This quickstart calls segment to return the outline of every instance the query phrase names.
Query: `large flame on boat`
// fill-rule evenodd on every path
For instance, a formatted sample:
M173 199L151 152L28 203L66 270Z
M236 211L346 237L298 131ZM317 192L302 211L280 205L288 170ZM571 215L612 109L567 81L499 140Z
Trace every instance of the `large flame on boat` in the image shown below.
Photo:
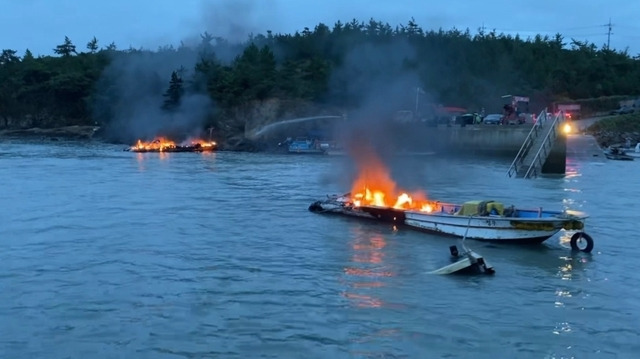
M130 150L135 151L155 151L162 152L173 149L177 148L178 146L175 141L170 140L164 137L156 137L151 141L147 142L147 141L138 140L135 145L130 148ZM179 146L195 146L199 145L203 149L214 149L217 145L215 141L206 141L196 138L192 138L182 142Z
M351 189L351 195L355 206L372 206L392 208L406 210L417 210L427 212L436 211L437 203L433 201L429 201L424 193L410 193L397 188L396 182L392 178L389 170L380 157L375 154L371 149L361 149L354 154L358 171L358 175Z
M153 140L154 141L146 142L139 139L135 145L131 147L131 150L160 151L161 152L167 149L174 148L176 147L176 143L163 137L158 137Z

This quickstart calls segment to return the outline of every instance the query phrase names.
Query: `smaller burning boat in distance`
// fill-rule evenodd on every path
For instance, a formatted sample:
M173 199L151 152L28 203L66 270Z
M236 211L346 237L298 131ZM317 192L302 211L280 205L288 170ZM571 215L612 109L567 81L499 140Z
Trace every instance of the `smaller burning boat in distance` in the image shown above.
M213 141L205 141L197 139L192 140L188 140L179 145L172 141L162 137L159 137L150 142L145 142L140 140L134 145L124 150L127 151L142 153L151 152L208 152L217 150L217 143Z
M575 211L554 211L538 209L523 209L511 207L505 208L503 204L495 201L470 201L463 204L453 204L431 201L410 207L363 204L360 196L354 198L349 194L329 196L326 200L316 201L310 205L309 210L318 213L338 214L347 216L365 218L402 225L419 230L454 237L487 241L521 243L540 243L548 239L563 229L581 231L588 215ZM572 249L590 252L593 248L593 241L590 236L583 232L576 232L571 239ZM584 247L579 246L586 240Z

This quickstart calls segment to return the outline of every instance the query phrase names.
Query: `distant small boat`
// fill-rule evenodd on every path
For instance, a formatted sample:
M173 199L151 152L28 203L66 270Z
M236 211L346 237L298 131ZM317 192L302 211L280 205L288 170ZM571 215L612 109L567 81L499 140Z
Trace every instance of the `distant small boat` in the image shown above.
M608 149L604 151L606 158L613 160L629 161L633 161L635 156L631 156L628 154L622 149L618 147L609 147Z
M294 140L288 140L280 144L281 147L284 144L288 144L287 151L291 154L321 154L338 155L342 154L342 149L338 147L334 141L318 140L316 139L312 140L304 137L302 138L297 138Z
M635 158L640 158L640 141L639 144L638 142L634 148L632 148L628 147L623 149L625 155Z
M303 138L293 140L288 147L288 152L294 154L325 154L325 149L321 148L317 142L309 139Z

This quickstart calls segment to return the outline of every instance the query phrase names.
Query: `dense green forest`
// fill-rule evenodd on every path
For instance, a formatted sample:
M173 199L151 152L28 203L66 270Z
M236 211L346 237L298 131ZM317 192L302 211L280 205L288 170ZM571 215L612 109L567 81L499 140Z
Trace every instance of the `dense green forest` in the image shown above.
M372 107L368 114L380 116L407 109L426 114L433 103L499 113L505 94L530 96L532 112L556 102L599 97L602 108L616 103L605 99L640 94L640 59L622 51L616 51L561 36L524 38L496 33L449 30L426 31L413 21L396 27L378 21L362 22L354 20L348 23L336 22L332 28L323 24L291 34L253 34L243 43L233 43L204 32L197 42L155 49L118 49L116 44L103 45L95 37L81 47L68 38L52 48L54 55L34 57L29 50L22 54L7 48L0 54L0 128L33 127L53 127L69 125L99 125L110 130L111 136L127 141L134 137L213 126L221 137L240 135L249 127L271 121L305 115L350 113Z

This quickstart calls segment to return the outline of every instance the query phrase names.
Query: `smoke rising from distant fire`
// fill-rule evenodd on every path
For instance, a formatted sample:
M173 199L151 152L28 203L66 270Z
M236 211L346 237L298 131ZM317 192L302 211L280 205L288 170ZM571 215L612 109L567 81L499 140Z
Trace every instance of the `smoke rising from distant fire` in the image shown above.
M275 11L270 5L273 1L264 1L259 4L248 0L227 0L223 1L202 1L202 22L198 22L193 29L193 34L186 36L181 46L175 48L166 44L157 51L137 50L115 53L110 64L101 75L92 104L93 115L102 125L106 124L106 136L112 140L130 144L140 138L149 140L157 136L167 136L180 141L192 136L200 136L209 116L214 112L215 105L193 74L196 63L202 58L199 47L202 43L201 35L206 32L214 37L215 54L217 61L228 62L243 51L247 35L257 30L263 30L267 25L263 21L273 21L273 17L263 18L258 10L265 8ZM185 92L178 108L170 113L161 109L173 70L178 71L183 81Z
M271 26L277 23L278 19L277 2L273 0L263 0L259 1L245 0L218 0L216 1L204 1L201 3L202 13L202 23L198 25L198 31L202 32L203 27L208 32L233 43L238 43L246 41L249 35L263 33Z
M147 139L162 135L180 140L190 136L199 136L208 116L214 105L206 94L199 93L190 88L188 82L197 59L196 52L188 49L166 49L154 53L149 51L135 51L127 53L117 53L103 73L98 85L96 100L93 107L95 117L107 123L107 134L112 140L130 143L140 138ZM165 99L163 95L169 87L169 83L172 71L179 71L185 91L179 106L172 112L161 110Z

